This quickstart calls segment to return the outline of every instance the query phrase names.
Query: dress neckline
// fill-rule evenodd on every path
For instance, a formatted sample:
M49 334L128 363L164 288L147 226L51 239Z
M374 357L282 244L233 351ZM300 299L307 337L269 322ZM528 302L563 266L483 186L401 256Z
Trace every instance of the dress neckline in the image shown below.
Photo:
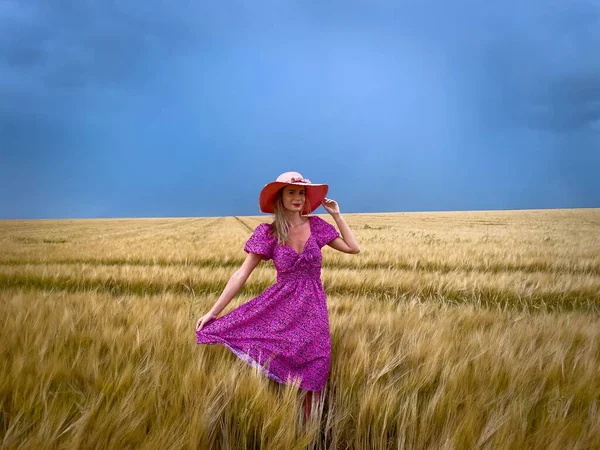
M311 239L313 235L312 224L311 216L308 217L309 229L309 236L305 243L303 248L301 252L299 254L291 245L287 245L297 256L301 256L305 251L307 247L309 242Z

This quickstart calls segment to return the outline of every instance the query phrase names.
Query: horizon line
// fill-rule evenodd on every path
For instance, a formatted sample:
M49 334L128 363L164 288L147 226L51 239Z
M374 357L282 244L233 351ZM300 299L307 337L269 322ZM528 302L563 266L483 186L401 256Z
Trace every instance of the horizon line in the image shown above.
M45 221L68 220L142 220L165 219L195 219L204 218L209 219L235 217L265 217L274 215L270 213L260 213L251 215L234 215L212 216L121 216L101 217L103 216L85 217L67 217L45 218L0 218L0 222L17 221ZM526 208L504 209L482 209L460 210L426 210L404 211L357 212L341 212L342 215L386 215L411 214L459 213L480 212L513 212L570 210L589 210L600 209L600 206L591 207L585 206L583 207L566 207L544 208ZM331 215L327 212L312 212L313 215Z

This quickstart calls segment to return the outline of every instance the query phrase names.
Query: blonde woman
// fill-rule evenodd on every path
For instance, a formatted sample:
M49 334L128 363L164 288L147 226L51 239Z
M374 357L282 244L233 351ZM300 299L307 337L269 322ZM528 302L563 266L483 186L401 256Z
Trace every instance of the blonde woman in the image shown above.
M244 251L248 254L243 264L231 277L222 294L209 312L198 319L196 331L197 344L221 344L252 366L258 367L268 377L280 383L299 382L300 390L305 391L304 404L304 422L308 419L313 404L321 404L321 394L326 385L330 368L331 350L330 332L326 297L321 280L322 248L326 245L341 252L353 254L359 253L360 249L336 202L326 197L329 185L312 183L297 172L285 172L264 187L259 196L259 206L262 212L275 214L273 222L258 225L244 246ZM261 294L222 316L217 317L245 283L253 270L261 260L273 260L277 273L277 282L266 289ZM333 217L343 236L329 223L320 217L306 215L321 206Z

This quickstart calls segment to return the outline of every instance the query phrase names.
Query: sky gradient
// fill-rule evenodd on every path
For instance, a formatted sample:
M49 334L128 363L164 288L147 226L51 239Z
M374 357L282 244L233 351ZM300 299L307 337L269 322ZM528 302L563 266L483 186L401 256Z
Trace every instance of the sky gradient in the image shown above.
M284 171L298 171L314 182L330 184L329 197L338 201L342 213L418 211L600 207L600 1L563 0L486 2L474 1L274 1L256 2L0 0L0 219L37 218L210 216L259 215L258 195L263 186Z

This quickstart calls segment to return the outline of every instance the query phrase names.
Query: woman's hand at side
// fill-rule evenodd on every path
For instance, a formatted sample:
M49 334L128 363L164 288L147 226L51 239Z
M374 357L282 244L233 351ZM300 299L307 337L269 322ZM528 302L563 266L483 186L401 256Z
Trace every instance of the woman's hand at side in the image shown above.
M215 311L222 312L224 309L245 283L253 269L257 266L262 259L263 255L261 254L249 253L248 254L242 266L232 274L223 292L215 304L210 311ZM203 328L205 324L213 319L217 318L218 314L213 314L209 312L197 320L196 330L199 331Z
M203 328L205 324L212 320L216 318L217 316L211 313L208 313L198 319L196 327L196 330L199 331Z

